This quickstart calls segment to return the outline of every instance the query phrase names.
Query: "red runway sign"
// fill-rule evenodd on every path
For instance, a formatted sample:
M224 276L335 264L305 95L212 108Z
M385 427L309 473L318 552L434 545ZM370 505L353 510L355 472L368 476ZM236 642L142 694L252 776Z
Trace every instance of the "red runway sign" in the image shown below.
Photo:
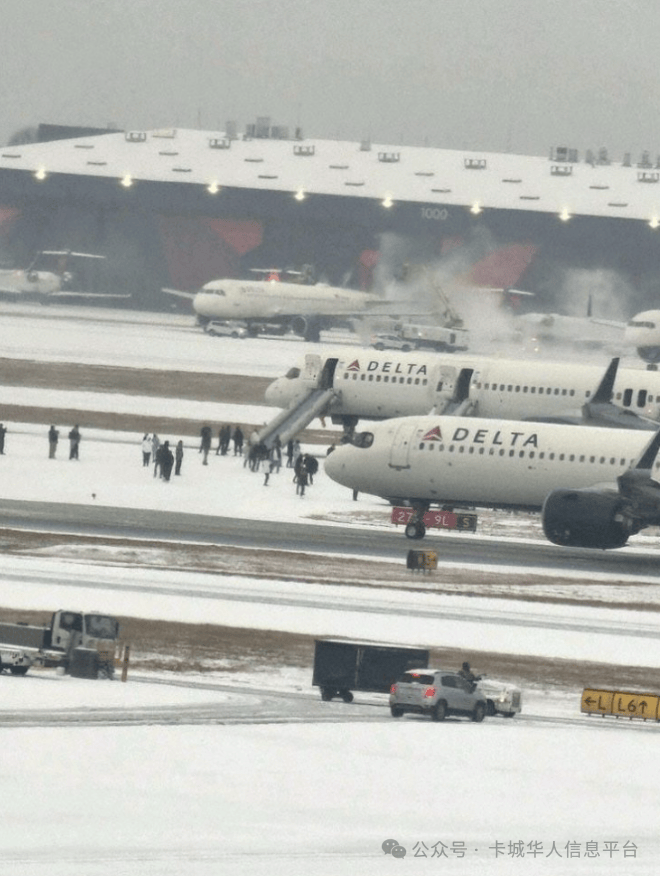
M437 510L424 513L423 523L428 528L456 529L460 531L476 532L478 515L474 514ZM393 507L391 517L391 522L397 525L406 525L412 516L414 509L407 507Z

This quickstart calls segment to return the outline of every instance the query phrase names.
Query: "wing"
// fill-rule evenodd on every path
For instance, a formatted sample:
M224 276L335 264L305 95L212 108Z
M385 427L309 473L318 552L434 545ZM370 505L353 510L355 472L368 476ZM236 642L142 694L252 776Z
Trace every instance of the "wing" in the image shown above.
M188 292L165 287L160 290L164 293L175 296L181 298L192 300L195 298L196 293Z

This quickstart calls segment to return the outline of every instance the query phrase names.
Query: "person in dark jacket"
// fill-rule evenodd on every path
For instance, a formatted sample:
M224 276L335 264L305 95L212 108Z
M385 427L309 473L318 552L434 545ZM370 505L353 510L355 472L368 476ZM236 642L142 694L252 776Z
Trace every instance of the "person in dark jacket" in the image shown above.
M226 455L227 453L231 437L231 427L228 423L219 430L219 450L221 455Z
M7 430L3 423L0 423L0 454L4 454L5 437Z
M59 438L59 431L52 424L48 432L49 450L49 458L53 460L56 456L57 445Z
M467 681L472 685L476 685L476 682L480 680L481 676L476 675L471 669L469 662L466 661L462 663L461 671L459 669L459 674Z
M166 440L160 449L161 455L161 468L162 478L166 481L170 480L172 469L174 462L174 457L170 449L168 440Z
M200 434L201 436L200 451L203 455L203 464L208 466L208 455L211 449L212 437L212 431L210 426L206 425L202 427Z
M69 459L79 459L79 447L81 436L78 425L75 425L70 431L68 435L70 446Z
M243 448L244 436L240 426L236 426L233 432L232 438L234 446L234 455L238 455L241 456L243 452Z
M175 475L181 475L181 469L184 453L183 441L179 440L176 447L175 454Z

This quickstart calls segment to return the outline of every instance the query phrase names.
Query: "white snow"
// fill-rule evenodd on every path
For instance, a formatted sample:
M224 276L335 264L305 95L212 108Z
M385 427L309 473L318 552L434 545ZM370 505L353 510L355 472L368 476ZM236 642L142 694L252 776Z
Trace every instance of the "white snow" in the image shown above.
M5 803L0 828L0 861L12 876L79 872L89 876L193 874L349 876L445 869L460 874L535 874L656 873L659 852L660 799L657 791L660 769L653 744L659 725L580 716L580 690L552 691L526 690L523 716L509 721L495 717L479 725L452 719L441 725L415 718L344 724L339 719L351 706L326 703L328 723L45 727L3 727L1 772ZM0 554L1 604L17 608L57 608L68 602L124 614L415 643L425 642L653 667L660 666L657 613L512 603L416 593L415 603L462 613L462 618L407 619L402 610L411 596L397 589L342 588L139 567L139 555L132 564ZM264 488L261 475L248 472L237 458L212 456L204 468L194 446L187 449L182 476L166 484L141 467L139 436L85 431L79 462L69 461L65 439L55 460L48 460L45 428L9 423L6 455L0 458L0 497L102 504L214 514L229 506L236 516L299 520L330 514L351 519L358 512L348 493L321 476L303 500L298 498L285 468ZM141 327L142 347L123 344L126 322L99 320L85 355L86 321L15 318L0 323L0 344L14 340L24 358L87 361L176 368L201 368L211 348L218 374L238 366L231 358L239 346L183 331L184 343L166 322L151 333ZM92 682L43 672L21 678L0 675L0 717L28 710L37 722L45 710L182 709L210 704L247 704L246 693L177 688L139 682ZM296 351L288 342L258 341L262 356L246 373L284 373ZM312 675L274 667L272 680L214 674L212 679L306 691ZM328 600L327 607L270 606L257 600L267 590L293 599L302 594ZM557 630L481 622L479 611L499 620L542 617L557 620ZM611 630L595 633L561 630L561 622L610 625ZM408 851L402 860L383 852L382 843L394 838ZM340 597L364 611L341 611L335 602ZM130 584L154 584L153 594L131 591ZM389 614L366 613L372 604L391 607ZM361 512L377 503L365 499L357 503ZM111 396L103 396L104 410L114 410ZM648 690L659 688L651 671ZM257 601L237 602L240 592Z

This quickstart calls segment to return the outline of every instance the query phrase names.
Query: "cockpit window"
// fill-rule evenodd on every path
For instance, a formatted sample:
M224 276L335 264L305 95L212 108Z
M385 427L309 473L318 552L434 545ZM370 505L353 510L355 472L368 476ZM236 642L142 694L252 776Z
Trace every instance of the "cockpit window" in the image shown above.
M286 379L295 379L299 378L301 373L300 368L296 367L292 367L285 375Z
M351 441L354 446L361 448L367 448L371 446L373 442L374 437L373 433L369 432L358 432L360 433L355 433Z

